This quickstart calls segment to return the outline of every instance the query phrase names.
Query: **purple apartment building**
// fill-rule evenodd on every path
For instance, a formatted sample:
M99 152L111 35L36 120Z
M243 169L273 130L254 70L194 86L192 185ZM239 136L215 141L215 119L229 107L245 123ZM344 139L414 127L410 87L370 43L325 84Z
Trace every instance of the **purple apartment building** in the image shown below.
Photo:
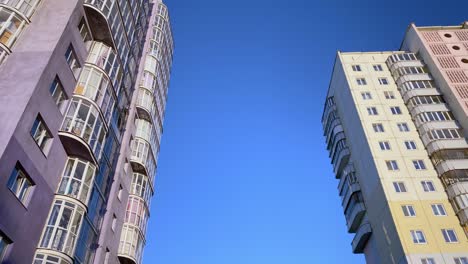
M150 202L153 192L173 51L173 42L167 7L159 0L0 0L0 134L0 263L24 264L121 263L141 263Z

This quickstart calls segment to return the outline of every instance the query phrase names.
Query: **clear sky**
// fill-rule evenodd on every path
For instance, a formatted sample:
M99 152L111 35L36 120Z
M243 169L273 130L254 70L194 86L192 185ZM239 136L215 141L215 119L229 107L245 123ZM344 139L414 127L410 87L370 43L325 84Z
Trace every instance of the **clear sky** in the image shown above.
M425 1L309 0L165 0L170 10L176 46L156 184L156 194L153 199L143 263L156 264L294 264L337 263L364 263L364 256L352 254L350 244L354 236L347 234L343 211L332 169L325 147L320 120L336 51L363 51L398 50L409 22L418 25L457 25L468 18L468 0Z

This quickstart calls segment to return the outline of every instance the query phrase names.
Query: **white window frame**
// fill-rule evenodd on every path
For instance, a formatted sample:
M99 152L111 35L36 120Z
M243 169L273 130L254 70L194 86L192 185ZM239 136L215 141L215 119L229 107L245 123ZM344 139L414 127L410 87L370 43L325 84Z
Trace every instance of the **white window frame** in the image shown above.
M373 116L377 116L378 114L377 108L375 107L367 107L367 109L368 115Z
M356 78L356 81L359 86L362 86L367 85L367 82L365 78L363 77L359 77L361 78Z
M454 229L441 229L442 234L446 243L458 243L459 241L458 237Z
M384 161L386 162L387 169L390 171L395 171L399 170L398 162L395 160L388 160Z
M455 264L468 264L468 257L455 257L454 260Z
M383 68L381 64L374 64L373 67L374 71L383 71Z
M396 193L406 193L408 191L404 182L400 181L398 182L393 182L393 186L395 190Z
M354 65L352 65L352 70L355 72L361 72L362 70L360 65L356 64Z
M405 146L407 150L416 150L417 148L415 141L409 140L405 141L404 142Z
M380 149L384 151L387 150L391 150L391 147L389 141L380 141L379 143Z
M408 132L410 131L409 126L406 122L401 122L403 123L397 123L397 126L400 132Z
M427 240L425 236L423 231L421 230L410 230L410 234L413 242L415 244L426 244L427 242Z
M22 166L18 162L14 168L8 180L7 184L9 189L21 202L25 207L29 201L31 196L34 189L35 184L34 183L24 170Z
M436 192L436 189L434 184L433 181L425 180L427 181L421 181L421 184L424 192Z
M372 98L372 96L370 92L361 92L362 99L365 100L371 100Z
M434 215L435 216L447 216L447 213L445 208L443 204L431 204L431 208Z
M379 77L378 80L379 84L382 85L389 85L389 82L387 78L383 77Z
M385 130L384 127L382 123L374 123L372 124L374 132L378 133L382 133L386 131Z
M424 161L422 160L413 160L412 162L415 169L416 170L420 171L421 170L426 170L427 168L427 167Z
M401 206L403 213L403 215L406 217L416 217L416 212L413 205L403 205Z
M402 111L400 107L398 106L392 106L394 107L390 107L391 113L394 115L401 115L402 113Z

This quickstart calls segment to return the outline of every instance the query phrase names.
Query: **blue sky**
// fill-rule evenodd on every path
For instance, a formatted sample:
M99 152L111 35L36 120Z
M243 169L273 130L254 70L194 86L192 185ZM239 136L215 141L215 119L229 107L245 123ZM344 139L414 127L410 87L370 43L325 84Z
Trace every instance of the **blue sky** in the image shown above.
M256 264L364 263L364 256L351 254L352 235L346 233L345 220L337 191L337 185L324 144L320 120L336 51L398 50L408 24L413 21L418 25L456 25L467 19L468 1L444 1L445 7L441 6L440 1L382 1L240 0L236 1L206 0L165 0L170 9L176 46L156 185L156 194L153 199L143 263L174 264Z

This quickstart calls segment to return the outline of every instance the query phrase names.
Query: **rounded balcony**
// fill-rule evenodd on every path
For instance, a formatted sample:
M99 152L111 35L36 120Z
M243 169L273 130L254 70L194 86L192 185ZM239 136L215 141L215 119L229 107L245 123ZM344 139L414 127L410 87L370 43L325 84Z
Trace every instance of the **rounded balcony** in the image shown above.
M40 2L40 0L27 0L29 1L21 0L1 0L0 2L0 6L5 6L10 8L14 10L19 14L29 19L34 13L37 7Z
M335 174L339 174L340 172L348 162L349 161L350 153L349 149L346 144L346 140L344 139L339 141L338 141L335 148L332 152L332 163L334 168L334 172Z
M68 157L65 168L58 188L57 193L63 195L73 198L81 202L85 206L87 206L91 192L90 192L96 172L96 166L92 163L88 161L83 160L79 158L74 158Z
M141 234L137 227L124 223L121 234L118 253L119 260L121 264L134 264L141 263L142 252L145 243L144 239Z
M150 180L151 184L153 183L154 175L156 171L156 162L149 142L143 139L139 138L135 138L131 144L131 148L132 152L130 158L131 163L132 161L132 168L134 172L142 173L148 176Z
M11 53L11 49L24 28L28 23L29 19L16 8L18 1L4 1L6 0L0 2L0 63Z
M127 204L127 205L124 223L132 225L139 229L144 238L146 231L146 227L149 216L149 210L146 204L146 202L143 198L138 196L130 195Z
M53 250L43 249L37 249L34 258L33 263L36 264L71 264L73 263L73 259L72 259L68 256L59 252Z
M72 259L74 255L78 236L86 209L80 203L76 203L74 200L64 196L57 195L54 201L45 226L39 245L39 250L50 250L62 253Z
M137 109L138 117L146 120L150 122L153 122L153 120L156 120L155 113L155 108L156 108L153 95L151 91L140 87L138 91L138 93L136 105Z
M117 1L111 0L84 0L84 9L87 17L88 23L93 35L94 39L101 41L105 43L109 46L115 47L113 40L111 29L108 22L113 10L116 10L117 6L116 7Z
M138 137L142 138L147 141L150 142L152 151L153 151L153 156L156 157L159 149L159 139L158 134L154 127L151 123L146 120L137 118L135 121L136 128L135 131L135 136Z
M59 135L62 141L63 145L69 156L73 156L82 158L88 161L92 161L96 164L98 164L102 151L106 135L106 129L103 120L97 107L91 102L86 99L77 97L73 97L67 111L60 130Z
M137 196L143 198L146 203L147 208L149 209L150 207L151 198L153 194L153 188L150 182L148 177L146 175L139 173L133 173L132 175L132 179L130 191L129 194Z
M117 99L109 79L107 75L100 69L95 66L89 65L85 65L83 68L78 81L75 89L74 94L85 97L93 101L99 108L101 113L104 117L105 123L107 126L111 121L111 119L116 100Z
M115 93L117 93L117 90L120 86L121 81L123 76L122 69L118 55L115 50L111 47L102 42L90 41L90 47L88 56L86 60L86 63L92 64L103 70L111 81Z

